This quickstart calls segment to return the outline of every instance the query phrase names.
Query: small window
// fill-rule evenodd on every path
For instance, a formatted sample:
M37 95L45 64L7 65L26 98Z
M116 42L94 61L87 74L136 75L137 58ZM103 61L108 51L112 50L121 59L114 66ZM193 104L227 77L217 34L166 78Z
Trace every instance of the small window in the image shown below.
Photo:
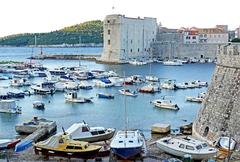
M138 47L138 51L139 53L139 49Z
M193 146L186 145L186 149L191 150L195 150Z
M179 147L179 148L183 148L184 150L185 145L184 144L180 144Z
M92 135L98 135L98 132L96 131L91 132Z
M63 139L61 138L60 137L59 142L60 144L64 143Z
M123 143L123 141L119 141L119 143Z
M81 150L82 148L83 147L75 146L75 149L77 149Z
M129 51L132 52L132 49Z
M103 131L98 131L98 134L104 134L106 132L102 130Z
M74 149L74 146L67 146L66 149Z
M110 20L107 20L107 23L110 23Z
M133 143L132 139L131 141L130 139L129 143Z
M110 40L108 40L108 45L110 45Z
M203 146L199 145L197 146L196 147L197 151L198 150L202 149L202 147Z
M209 146L205 143L202 144L203 148L207 147Z
M108 30L108 35L110 35L110 30Z

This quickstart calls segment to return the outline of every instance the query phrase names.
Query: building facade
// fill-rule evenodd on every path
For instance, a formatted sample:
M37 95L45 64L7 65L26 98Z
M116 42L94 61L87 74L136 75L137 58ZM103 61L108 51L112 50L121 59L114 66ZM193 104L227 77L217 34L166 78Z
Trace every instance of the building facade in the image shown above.
M143 59L147 59L151 57L151 50L150 46L153 41L154 43L156 39L157 29L157 22L156 18L150 18L146 17L142 18L130 18L123 15L107 15L104 21L104 46L103 53L101 57L100 61L114 63L121 63L126 62L132 59L137 59L141 60Z

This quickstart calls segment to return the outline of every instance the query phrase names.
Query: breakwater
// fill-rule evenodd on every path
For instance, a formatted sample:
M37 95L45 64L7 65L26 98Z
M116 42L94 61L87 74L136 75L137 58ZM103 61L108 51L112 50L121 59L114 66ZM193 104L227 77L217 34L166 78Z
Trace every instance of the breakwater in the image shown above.
M30 57L29 59L47 59L62 60L83 60L96 61L99 57L100 59L100 55L98 54L50 54L46 55L39 55Z

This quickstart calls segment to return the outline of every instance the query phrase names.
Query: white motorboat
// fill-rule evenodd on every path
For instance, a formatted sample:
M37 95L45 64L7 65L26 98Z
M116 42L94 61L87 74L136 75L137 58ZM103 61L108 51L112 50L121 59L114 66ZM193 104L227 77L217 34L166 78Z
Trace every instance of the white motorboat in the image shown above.
M64 82L64 85L65 89L72 90L78 90L79 88L79 87L78 83L77 83L73 81L66 81L68 82Z
M82 123L75 123L65 131L70 135L71 139L76 140L84 141L89 142L95 142L104 141L108 140L112 138L115 132L115 129L113 128L107 128L107 129L103 127L89 127L89 125L83 121Z
M16 87L29 86L32 84L25 78L14 78L10 81L10 85Z
M0 113L12 113L19 114L23 111L21 111L21 107L17 106L15 100L0 100Z
M132 91L128 89L123 89L119 90L120 94L128 96L137 97L137 95L138 95L136 91Z
M220 137L218 140L217 145L222 149L228 151L230 148L231 151L234 150L236 144L237 144L235 140L232 138L226 137L228 136L222 136L224 137Z
M116 155L124 159L128 159L136 156L137 155L141 154L144 148L146 147L145 140L144 136L137 130L120 130L122 131L118 131L114 138L112 140L110 146L112 152Z
M179 110L179 108L177 104L171 102L173 101L169 100L161 99L157 99L150 102L150 103L154 104L153 105L157 107L166 109Z
M45 94L43 95L48 94L54 94L56 89L55 88L54 84L56 83L52 82L48 82L50 81L45 82L45 81L41 83L36 85L32 85L31 88L32 89L34 90L34 93L39 94Z
M165 82L161 83L161 88L165 89L176 90L177 88L177 87L174 80L166 80L168 81L163 81Z
M208 83L203 81L198 80L194 80L192 83L201 87L207 87L208 85Z
M196 139L189 137L165 137L160 139L156 142L157 146L160 150L165 152L179 157L183 157L187 154L191 156L192 159L197 160L201 160L211 158L217 153L217 149L208 146L207 143L205 143Z
M103 78L95 81L95 86L98 87L106 88L114 86L115 85L111 82L112 81L106 78Z
M207 93L200 93L198 96L194 97L188 96L186 97L186 101L193 102L195 102L202 103L206 94Z
M163 65L172 66L182 66L183 65L182 61L176 60L170 60L166 61L163 61Z
M154 83L151 83L147 85L140 88L139 91L139 92L144 93L151 93L160 92L161 90L159 85Z
M134 60L133 61L129 61L129 64L136 65L146 65L147 63L148 62Z
M83 89L88 90L93 89L92 83L91 85L88 81L80 81L79 86L80 89Z
M66 102L81 103L87 103L92 102L92 98L79 97L77 96L77 92L67 92L65 95L65 100Z
M160 79L156 76L152 75L147 75L149 76L145 76L145 78L147 81L154 82L158 82L159 80Z
M57 82L56 84L55 82L55 87L56 91L60 92L64 92L66 88L65 87L64 83L62 82Z
M33 103L33 107L39 109L44 109L45 108L45 104L43 102L39 101L34 101Z

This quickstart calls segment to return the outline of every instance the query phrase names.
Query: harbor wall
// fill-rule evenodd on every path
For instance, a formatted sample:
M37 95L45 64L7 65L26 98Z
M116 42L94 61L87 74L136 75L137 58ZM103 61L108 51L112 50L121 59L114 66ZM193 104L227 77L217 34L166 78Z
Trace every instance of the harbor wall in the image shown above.
M240 45L223 45L218 48L216 68L212 77L211 83L208 89L205 99L203 103L196 119L193 126L193 135L197 136L212 142L216 141L220 136L231 136L238 142L240 142L240 94Z
M195 58L193 57L200 58L206 58L215 59L217 54L218 46L223 44L187 44L171 42L159 42L161 41L152 43L152 56L156 58L162 58L160 59L171 58Z

